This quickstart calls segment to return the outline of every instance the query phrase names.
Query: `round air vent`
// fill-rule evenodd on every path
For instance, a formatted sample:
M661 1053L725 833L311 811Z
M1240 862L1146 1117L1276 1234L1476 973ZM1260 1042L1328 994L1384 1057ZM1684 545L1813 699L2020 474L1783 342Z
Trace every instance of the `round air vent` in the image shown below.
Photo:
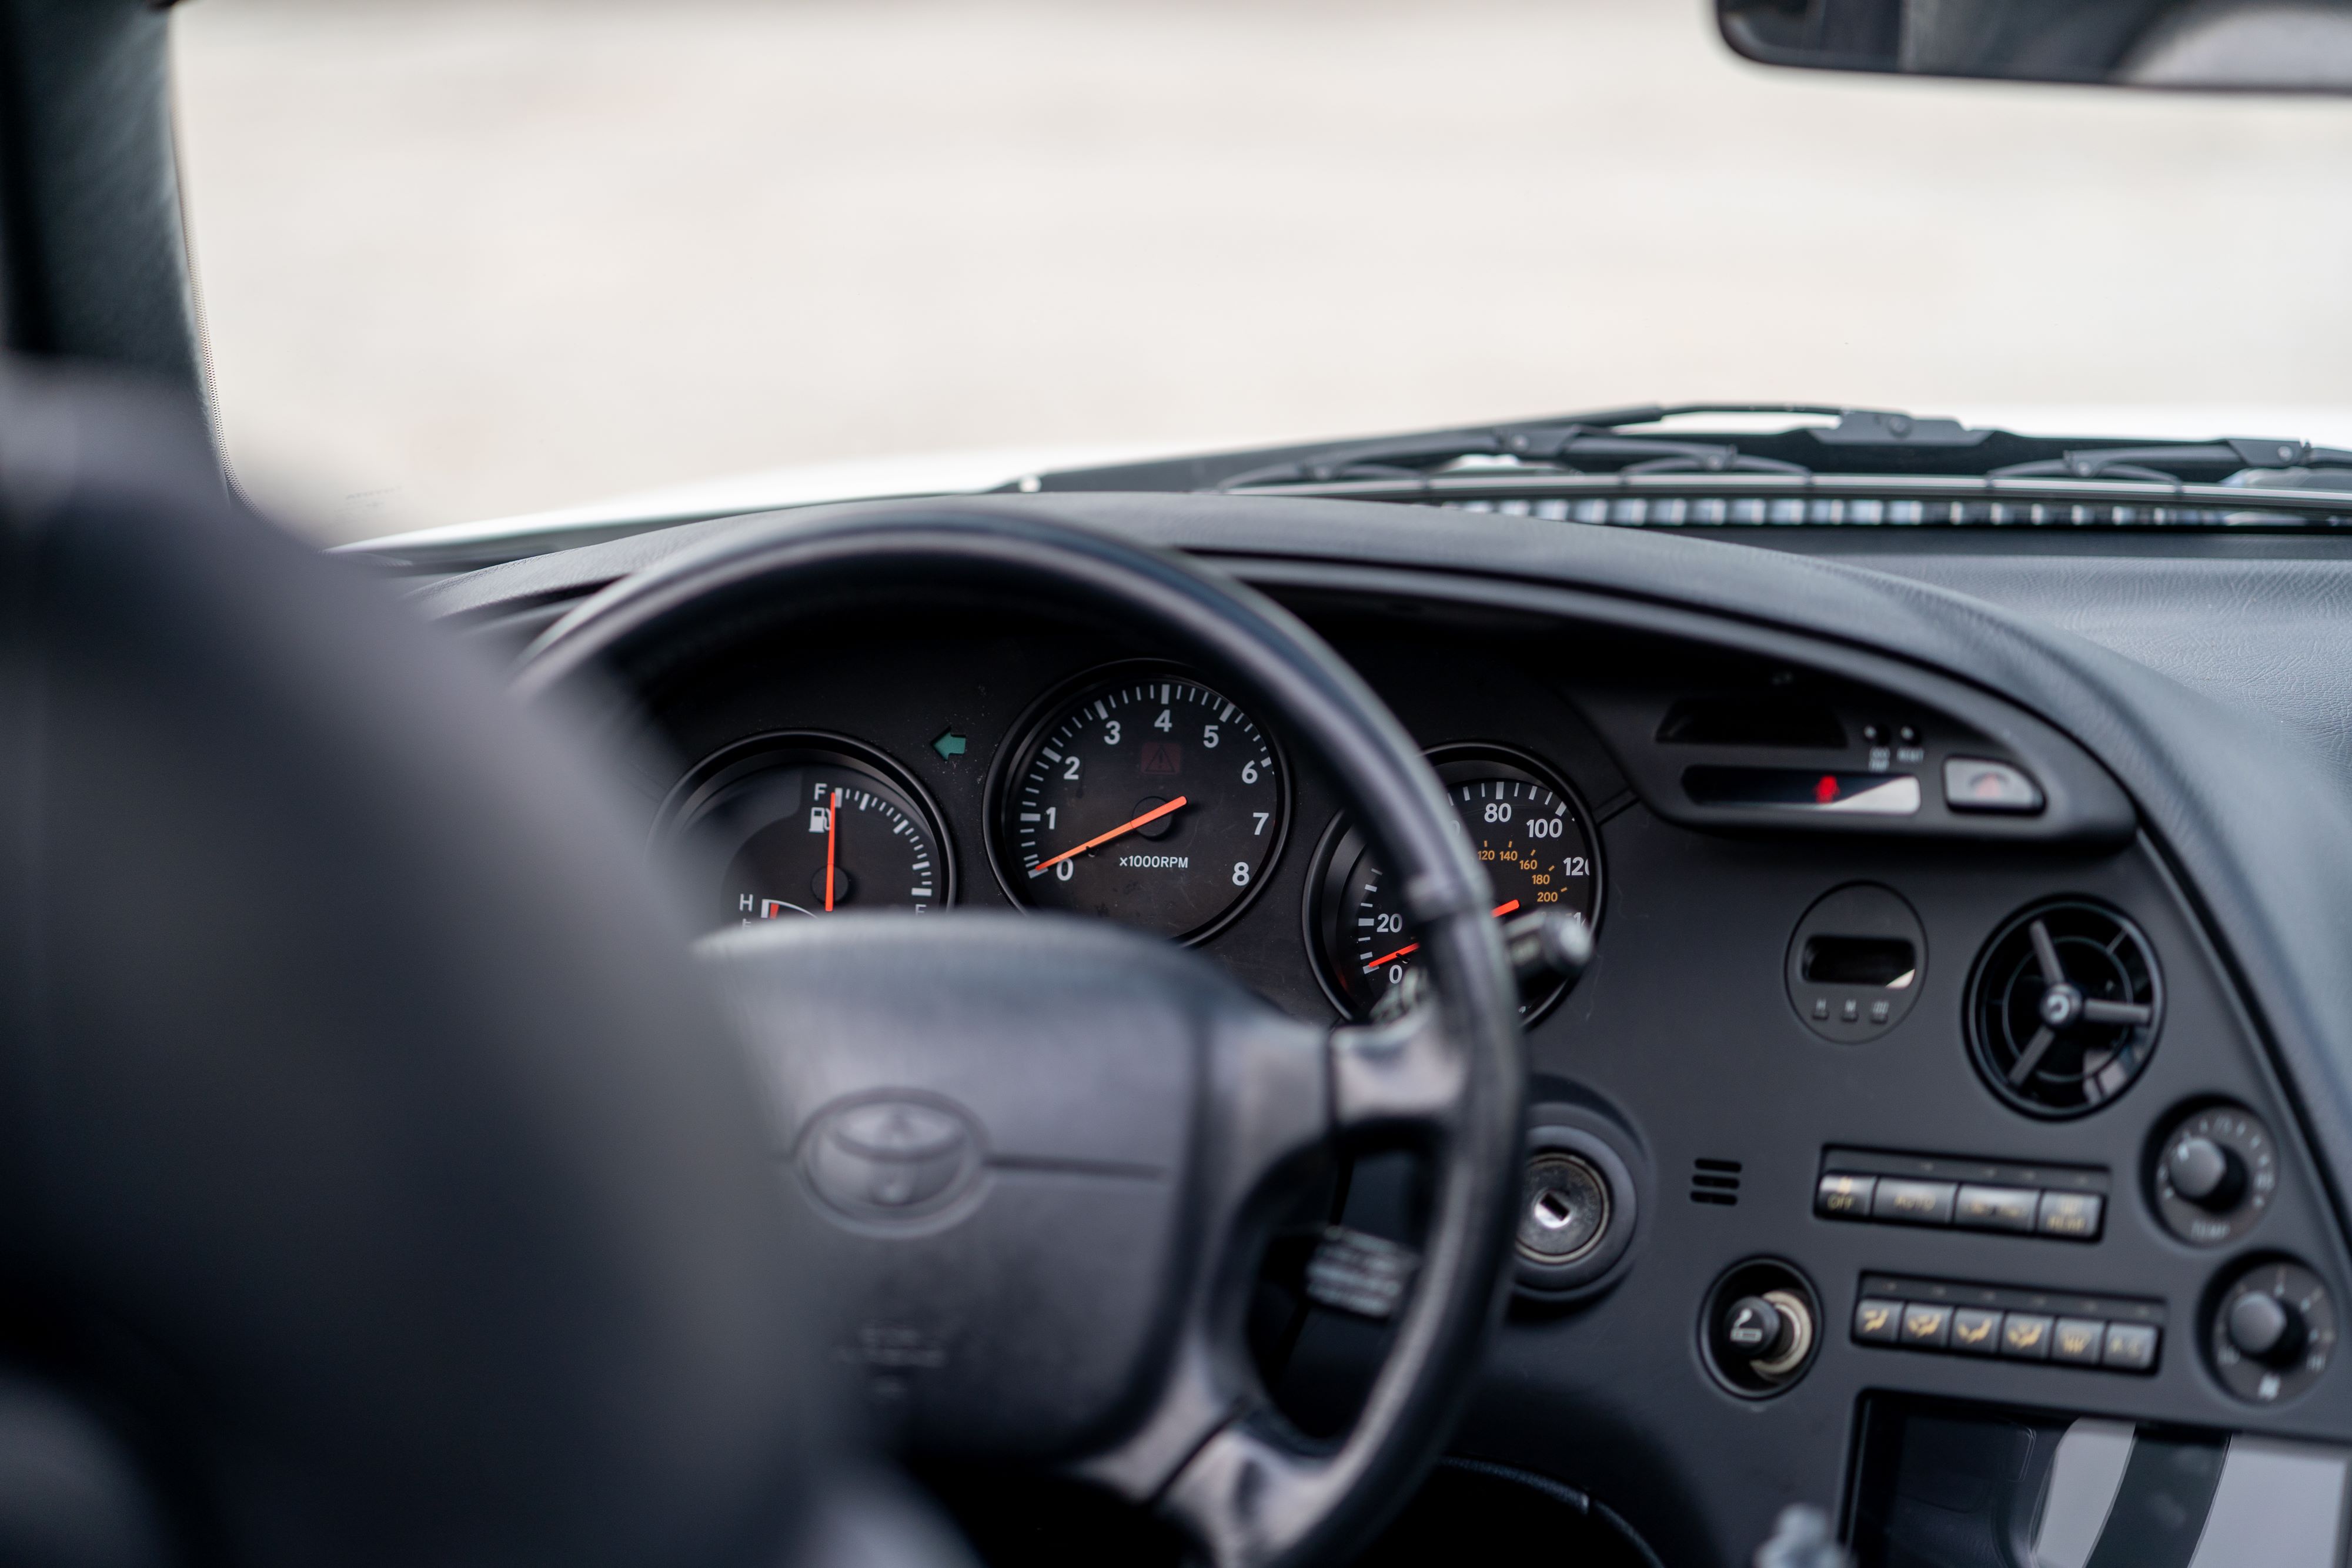
M2153 953L2142 933L2127 919L2101 904L2070 900L2035 905L2012 917L1995 936L1979 960L1969 989L1969 1030L1979 1070L2000 1097L2031 1114L2061 1118L2089 1113L2120 1094L2144 1068L2155 1047L2163 1012L2161 985Z

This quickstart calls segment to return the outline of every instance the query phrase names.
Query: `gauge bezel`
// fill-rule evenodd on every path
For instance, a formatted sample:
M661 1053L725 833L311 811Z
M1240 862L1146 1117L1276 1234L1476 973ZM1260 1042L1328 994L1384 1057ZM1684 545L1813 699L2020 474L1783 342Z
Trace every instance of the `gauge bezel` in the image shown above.
M1549 789L1566 800L1585 828L1592 871L1593 903L1587 923L1597 945L1606 904L1607 882L1598 821L1583 797L1557 768L1521 748L1498 743L1477 741L1444 744L1423 752L1444 786L1450 786L1474 777L1507 777ZM1339 939L1336 881L1345 877L1364 847L1348 812L1338 813L1318 839L1302 901L1302 928L1311 970L1327 998L1343 1018L1358 1020L1363 1016L1337 982L1332 956ZM1575 988L1573 979L1559 984L1522 1013L1522 1028L1533 1029Z
M796 729L767 732L740 739L716 750L690 768L665 796L651 833L652 848L680 843L699 819L698 810L727 787L772 768L803 758L841 761L871 771L905 794L934 838L941 881L936 908L952 908L958 898L958 853L936 800L910 772L878 747L836 732Z
M1004 824L1012 782L1050 724L1079 694L1096 687L1153 675L1171 676L1214 691L1246 713L1249 708L1216 681L1181 663L1156 658L1131 658L1092 666L1053 685L1025 708L992 763L983 800L982 830L988 865L1010 904L1026 914L1038 913L1013 872L1012 850ZM1291 764L1279 736L1250 713L1276 764L1279 819L1275 838L1251 886L1217 917L1191 931L1165 938L1184 946L1199 946L1220 935L1248 911L1274 879L1287 846L1295 804Z

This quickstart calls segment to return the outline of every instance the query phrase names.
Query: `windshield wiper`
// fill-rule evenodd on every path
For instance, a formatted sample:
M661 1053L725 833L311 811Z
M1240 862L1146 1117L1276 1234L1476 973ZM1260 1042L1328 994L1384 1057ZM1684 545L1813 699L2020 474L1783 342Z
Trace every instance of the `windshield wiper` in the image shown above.
M1891 411L1818 405L1726 403L1642 406L1581 412L1538 420L1150 459L1027 475L1003 486L1013 491L1228 492L1241 490L1314 491L1400 501L1421 500L1435 490L1498 497L1521 477L1529 495L1583 495L1597 486L1674 485L1681 476L1717 497L1748 476L1763 489L1819 486L1847 495L1856 481L1884 482L1891 503L1936 497L1919 487L1961 483L2102 480L2109 484L2352 494L2352 452L2291 440L2236 438L2194 443L2157 443L2147 438L2035 435ZM1782 509L1812 505L1784 495L1769 504ZM2113 505L2128 509L2157 505L2123 496ZM1758 416L1783 416L1789 421L1751 431ZM2045 497L2052 506L2074 497Z
M2255 476L2236 480L2242 484L2261 484L2260 470L2352 469L2352 451L2265 438L2225 438L2218 442L2070 449L2055 456L2006 465L1989 471L1989 478L2064 477L2081 479L2116 479L2170 484L2192 482L2181 470L2225 468L2235 476L2256 470ZM2308 487L2352 489L2352 471L2335 480Z
M1604 426L1573 423L1557 427L1526 427L1389 438L1322 452L1310 459L1279 463L1238 473L1220 481L1222 490L1293 484L1322 484L1351 480L1412 477L1482 457L1567 472L1582 472L1581 464L1600 464L1619 474L1748 473L1805 476L1811 470L1797 463L1744 454L1736 444L1622 435Z

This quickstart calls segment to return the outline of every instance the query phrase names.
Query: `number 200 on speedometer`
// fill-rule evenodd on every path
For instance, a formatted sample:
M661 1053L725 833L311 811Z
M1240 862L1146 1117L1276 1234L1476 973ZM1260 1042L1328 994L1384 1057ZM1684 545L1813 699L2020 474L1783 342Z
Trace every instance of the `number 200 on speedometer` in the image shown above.
M1591 924L1598 918L1600 874L1591 821L1572 792L1529 759L1488 747L1462 747L1433 757L1459 825L1467 834L1494 886L1493 915L1504 920L1536 910L1556 909ZM1368 1015L1416 964L1421 946L1398 890L1360 834L1349 830L1330 845L1318 883L1317 924L1327 988L1349 1011ZM1530 1019L1545 1011L1564 989L1563 986L1522 1008Z

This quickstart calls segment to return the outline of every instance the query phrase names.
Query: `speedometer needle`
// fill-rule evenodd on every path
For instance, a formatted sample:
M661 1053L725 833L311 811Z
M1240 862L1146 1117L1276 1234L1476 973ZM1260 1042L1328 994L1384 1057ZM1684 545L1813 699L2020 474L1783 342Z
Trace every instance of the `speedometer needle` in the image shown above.
M836 852L837 814L841 793L837 789L831 792L827 813L827 842L824 909L830 914L834 910Z
M1061 862L1171 814L1188 803L1188 797L1180 796L1067 851L1043 861L1029 869L1028 875L1034 878Z
M1366 964L1363 972L1369 975L1394 960L1418 950L1420 944L1414 942ZM1496 906L1490 914L1495 917L1500 917L1515 911L1521 906L1521 900L1513 899Z

